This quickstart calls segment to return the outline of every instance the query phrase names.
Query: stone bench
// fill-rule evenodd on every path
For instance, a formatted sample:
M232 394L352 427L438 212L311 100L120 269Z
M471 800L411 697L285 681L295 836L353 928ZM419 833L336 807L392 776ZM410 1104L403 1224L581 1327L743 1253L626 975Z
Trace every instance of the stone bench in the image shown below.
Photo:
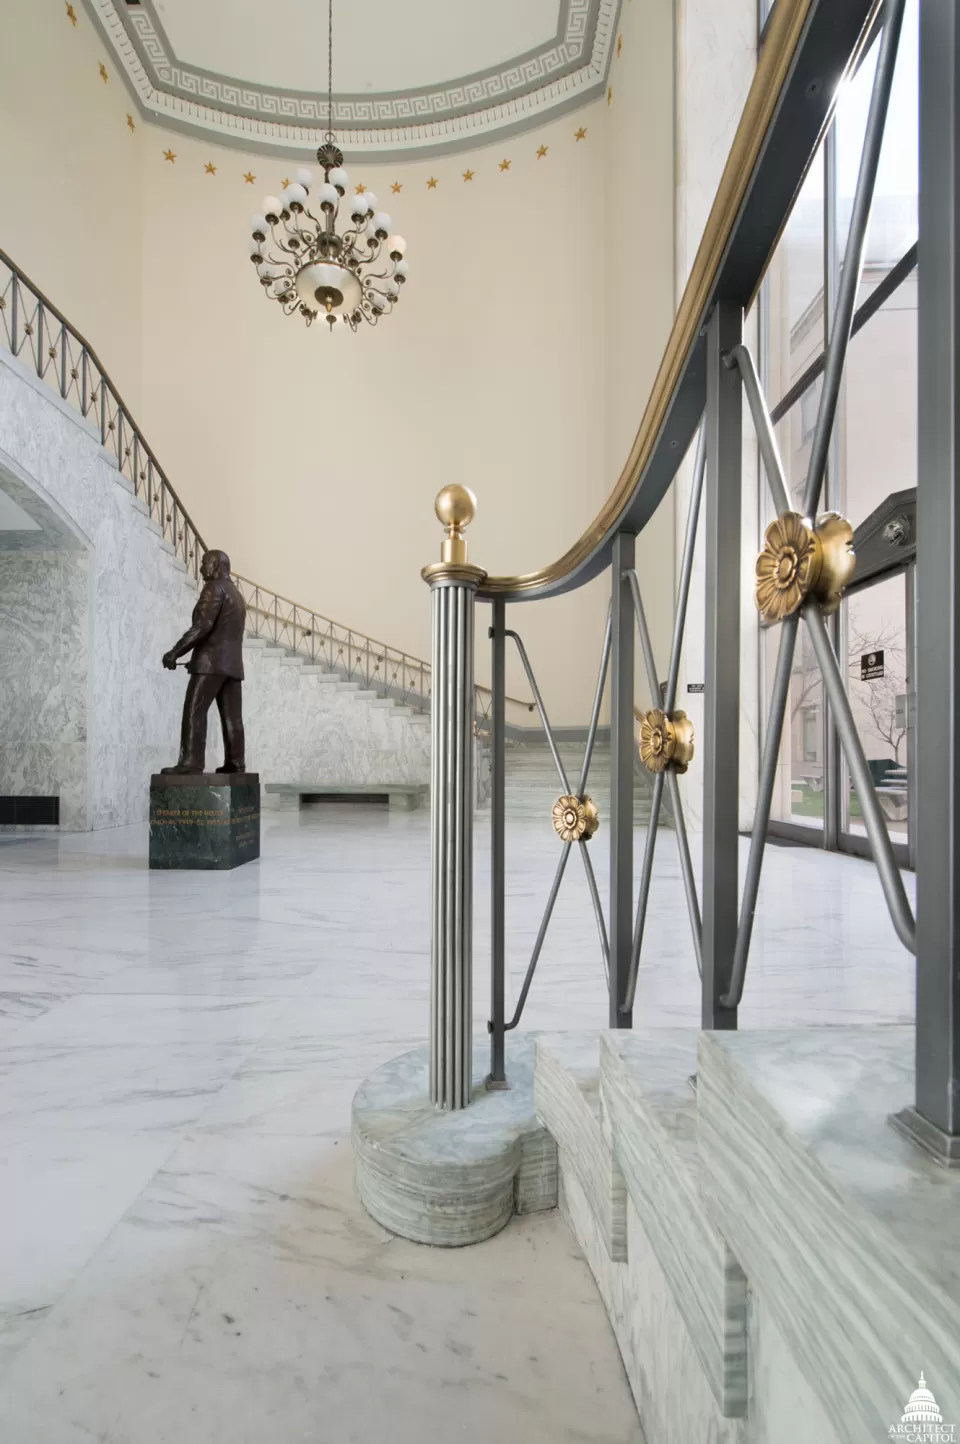
M305 802L334 802L346 799L374 803L387 803L391 810L418 810L430 794L427 784L344 784L296 782L292 783L267 783L263 789L267 805L275 809L298 808Z

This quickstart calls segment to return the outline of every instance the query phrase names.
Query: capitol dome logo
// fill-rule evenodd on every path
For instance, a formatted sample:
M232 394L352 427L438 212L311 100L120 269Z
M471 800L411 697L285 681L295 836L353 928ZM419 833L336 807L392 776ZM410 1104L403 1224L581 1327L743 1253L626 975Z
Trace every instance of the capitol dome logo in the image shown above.
M899 1424L891 1426L887 1437L903 1444L952 1444L955 1438L955 1426L944 1424L934 1396L927 1386L922 1372L917 1387L911 1395Z

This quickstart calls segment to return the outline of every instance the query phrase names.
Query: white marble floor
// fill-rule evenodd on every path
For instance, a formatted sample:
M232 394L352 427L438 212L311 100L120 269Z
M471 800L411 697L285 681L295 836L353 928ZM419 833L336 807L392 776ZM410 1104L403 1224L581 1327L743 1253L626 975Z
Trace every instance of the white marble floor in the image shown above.
M0 1435L6 1444L265 1444L372 1444L452 1437L469 1441L638 1441L640 1432L611 1334L592 1280L561 1220L550 1215L517 1222L480 1249L436 1253L392 1238L365 1216L353 1194L348 1109L355 1086L379 1062L423 1040L427 1005L427 815L327 807L265 817L262 861L230 874L149 873L145 829L0 842L0 1200ZM872 867L856 860L774 848L767 857L743 1026L911 1018L912 964L893 936ZM524 1023L539 1028L604 1026L605 1004L600 953L581 869L570 865ZM661 838L637 1017L648 1023L697 1023L699 1000L672 835ZM558 853L549 822L519 815L510 822L508 920L514 984L519 983ZM487 828L480 818L477 848L477 1020L482 1029L487 985Z

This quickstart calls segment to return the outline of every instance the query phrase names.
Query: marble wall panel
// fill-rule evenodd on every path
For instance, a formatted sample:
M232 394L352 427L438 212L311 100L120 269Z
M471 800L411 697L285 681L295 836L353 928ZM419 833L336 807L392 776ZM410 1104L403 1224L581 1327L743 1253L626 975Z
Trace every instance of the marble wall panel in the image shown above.
M0 548L0 794L60 796L62 826L73 830L87 826L86 768L89 601L88 555L77 549L39 551Z
M84 661L89 701L83 738L61 697L67 673L52 664L35 677L31 711L44 713L49 736L35 728L29 743L39 749L20 771L37 777L48 759L41 747L87 742L90 805L84 821L78 814L69 825L103 827L139 822L147 816L150 773L176 759L186 674L164 671L160 657L187 627L197 588L161 540L90 426L14 358L0 351L0 468L19 492L67 523L64 529L88 557L86 614L80 606L78 569L70 597L62 581L60 640L55 642L49 620L39 627L48 641L44 655L53 658L55 645L79 658L79 636L86 622L87 649ZM295 666L252 648L248 649L245 694L248 763L268 781L424 783L429 781L430 728L412 724L396 709L372 706ZM11 551L2 555L9 572L38 565L37 552ZM218 765L222 755L216 713L212 714L208 738L208 764ZM39 648L37 635L24 634L18 655L22 659ZM77 684L79 662L69 677Z
M614 1263L607 1254L601 1232L582 1188L562 1149L560 1153L560 1206L593 1272L614 1331L646 1438L660 1444L747 1444L746 1421L722 1417L677 1304L632 1202L627 1198L627 1263Z
M82 608L78 593L69 599L74 632L64 625L61 648L77 647L81 630L86 636L85 672L88 702L85 726L89 804L86 818L64 819L64 826L104 827L140 821L147 816L149 773L158 763L175 760L182 690L159 663L163 652L186 626L195 596L194 584L163 546L88 424L12 357L0 351L0 468L52 513L65 518L86 553L86 595ZM76 737L56 703L57 685L50 675L39 684L47 693L46 712L61 741ZM17 553L4 553L3 565L10 566ZM22 566L37 557L19 553Z
M928 1158L888 1125L888 1116L913 1096L913 1028L889 1026L700 1034L698 1062L698 1138L707 1208L740 1260L754 1290L773 1319L802 1376L841 1428L845 1444L869 1444L898 1422L922 1367L948 1425L960 1422L957 1339L960 1334L960 1179Z
M260 772L262 782L310 782L319 785L378 783L429 783L430 736L428 727L414 724L394 708L370 706L368 701L329 683L297 665L291 665L260 648L245 648L245 720L248 764Z
M806 1381L776 1324L769 1308L754 1291L748 1300L748 1331L750 1362L750 1391L747 1441L751 1444L769 1444L773 1441L787 1441L791 1444L845 1444L845 1418L832 1419L819 1398Z

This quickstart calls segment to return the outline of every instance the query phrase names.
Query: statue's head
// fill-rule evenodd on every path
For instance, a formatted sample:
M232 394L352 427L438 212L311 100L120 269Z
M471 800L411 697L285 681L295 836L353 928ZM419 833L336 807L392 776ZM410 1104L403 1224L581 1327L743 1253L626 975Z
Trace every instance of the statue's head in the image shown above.
M201 562L201 575L206 580L228 578L230 574L230 559L224 551L211 550L204 553Z

